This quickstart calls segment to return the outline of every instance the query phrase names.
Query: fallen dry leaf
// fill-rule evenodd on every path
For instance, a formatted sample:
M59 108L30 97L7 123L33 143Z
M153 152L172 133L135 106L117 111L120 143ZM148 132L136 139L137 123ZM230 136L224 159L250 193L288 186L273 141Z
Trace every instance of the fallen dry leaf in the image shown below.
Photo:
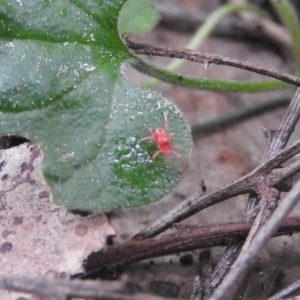
M104 214L97 213L84 217L73 213L64 208L51 203L49 193L39 168L42 158L40 148L29 143L24 143L19 146L0 151L0 251L1 273L19 276L40 276L63 277L82 271L82 262L91 252L99 250L105 246L106 236L116 234ZM0 300L16 299L21 294L5 294L1 291Z

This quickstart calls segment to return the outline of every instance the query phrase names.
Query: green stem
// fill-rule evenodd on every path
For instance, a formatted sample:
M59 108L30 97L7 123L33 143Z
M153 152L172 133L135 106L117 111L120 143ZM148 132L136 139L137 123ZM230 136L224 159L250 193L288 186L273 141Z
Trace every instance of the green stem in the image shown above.
M230 92L244 92L251 93L264 92L277 89L281 89L287 87L287 84L281 81L277 80L255 81L225 81L221 80L201 79L181 76L155 67L144 62L138 59L133 59L130 63L132 67L143 73L156 78L162 81L179 86L196 89L205 90L215 91Z
M191 40L185 48L192 50L195 50L199 48L214 29L223 17L232 13L235 13L244 10L253 12L264 17L267 17L266 13L258 8L254 6L250 5L227 4L222 6L214 11L207 19L197 31ZM176 71L186 63L184 60L176 59L169 64L166 68L169 71ZM152 88L160 82L156 79L151 79L146 85L147 87Z
M278 1L270 0L270 2L274 7L279 15L281 20L290 33L290 34L292 38L292 45L294 56L298 63L300 63L300 30L299 21L296 13L296 9L293 6L288 0L284 0Z

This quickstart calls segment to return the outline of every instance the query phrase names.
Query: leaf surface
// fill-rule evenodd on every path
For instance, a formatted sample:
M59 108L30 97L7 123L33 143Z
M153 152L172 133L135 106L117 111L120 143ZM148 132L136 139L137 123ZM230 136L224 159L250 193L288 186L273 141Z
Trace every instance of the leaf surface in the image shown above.
M163 113L168 111L170 131L176 133L175 143L183 146L182 156L187 157L191 146L190 134L184 121L175 107L159 95L132 85L121 75L120 68L122 63L133 56L126 48L119 36L117 28L119 12L125 0L93 0L85 1L77 0L65 1L31 0L21 1L2 1L0 5L0 13L2 21L0 25L0 71L1 75L0 88L0 135L12 134L24 136L42 148L44 155L42 170L53 196L54 202L73 208L85 210L95 209L104 211L120 208L146 204L156 200L172 188L181 175L179 159L172 158L166 165L161 155L154 164L151 159L157 148L156 144L138 141L148 135L148 128L164 127Z

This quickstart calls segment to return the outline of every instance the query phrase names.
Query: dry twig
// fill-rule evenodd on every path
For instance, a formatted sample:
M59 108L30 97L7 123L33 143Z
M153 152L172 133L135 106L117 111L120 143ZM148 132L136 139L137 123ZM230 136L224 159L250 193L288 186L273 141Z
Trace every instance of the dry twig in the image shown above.
M261 198L250 195L247 208L244 216L242 220L244 221L248 221L252 219L257 215L255 221L255 226L252 231L244 246L240 241L233 240L226 250L223 256L217 265L212 275L211 283L206 288L206 294L209 295L216 289L228 271L243 246L243 252L246 252L253 238L269 216L276 206L280 196L280 194L275 185L273 187L268 184L265 186L261 186L261 190L258 194ZM268 136L269 142L267 147L263 156L263 160L265 160L279 151L284 148L295 127L300 115L300 91L298 88L277 130L269 131ZM259 202L260 200L259 209L253 214L255 207ZM297 165L300 162L296 162Z
M230 299L236 287L240 284L244 277L248 269L252 266L255 261L257 254L263 247L278 228L283 220L296 204L299 200L300 196L300 180L299 180L285 198L284 198L265 225L261 229L253 239L252 243L249 245L248 249L239 256L233 265L230 272L228 274L215 292L209 300L225 300Z
M135 43L128 40L125 35L126 46L137 54L166 57L184 59L203 64L206 69L212 64L230 66L246 70L263 75L278 79L280 80L294 85L300 87L300 78L295 76L280 72L274 69L266 67L249 62L245 62L232 58L222 56L218 54L203 52L192 51L192 50L181 48L176 48L160 46L154 46L145 44Z
M287 297L291 295L293 293L300 290L300 280L298 280L281 291L277 293L268 299L269 300L277 300L288 299Z
M137 293L132 295L124 294L122 291L123 287L123 283L119 282L84 281L76 280L71 281L46 278L30 278L6 276L0 276L0 288L12 291L26 293L43 297L47 297L47 299L56 299L63 300L78 298L84 298L102 300L138 300L142 299L147 300L167 300L165 297L153 296L147 294Z
M252 227L252 223L241 222L239 223L233 223L210 225L201 226L193 225L182 225L176 224L177 231L173 233L163 235L156 239L152 238L136 241L132 241L123 244L117 247L111 247L92 255L85 267L88 273L87 277L104 268L114 271L121 269L129 264L136 263L142 260L181 252L210 247L228 245L233 237L240 240L245 238ZM300 231L300 218L289 218L282 225L275 236L290 234Z

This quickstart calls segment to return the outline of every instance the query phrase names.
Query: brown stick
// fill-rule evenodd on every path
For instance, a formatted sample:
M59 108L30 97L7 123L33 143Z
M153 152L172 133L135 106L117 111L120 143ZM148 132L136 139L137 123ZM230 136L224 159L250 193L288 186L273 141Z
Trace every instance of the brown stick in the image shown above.
M177 225L178 230L176 232L162 236L156 239L134 240L117 247L112 247L91 256L85 266L87 273L87 277L96 271L105 268L112 270L117 270L122 268L127 265L138 262L142 260L192 250L216 246L223 246L228 244L232 238L241 239L245 238L252 226L251 222L245 223L234 223L199 226ZM276 235L284 235L300 231L300 218L288 218L280 228Z
M148 300L167 300L167 298L158 296L154 296L142 293L138 293L131 295L125 294L122 292L123 284L122 282L81 281L77 280L67 280L44 278L31 278L7 276L0 276L0 289L19 292L28 293L50 299L68 299L79 298L105 300L141 300L139 299Z
M217 265L212 275L212 280L209 286L206 287L206 294L209 295L215 290L220 283L243 247L242 255L246 257L245 253L247 252L251 242L258 233L260 229L275 208L280 197L280 192L267 183L265 178L265 185L260 185L260 190L258 194L261 198L250 196L247 209L243 218L243 221L248 221L252 219L256 216L254 223L256 224L251 231L244 246L240 241L233 241L229 247L226 250L223 256ZM285 147L300 117L300 89L297 90L277 130L269 131L267 136L269 139L269 143L263 156L263 160L267 159L278 152ZM253 215L254 208L259 202L259 208ZM231 262L229 263L224 263L224 261ZM286 170L287 174L290 171Z
M222 56L218 54L203 52L192 51L192 50L181 48L173 48L169 47L148 45L146 44L135 43L128 40L125 38L127 47L134 51L135 54L139 54L153 56L157 56L175 58L184 59L203 64L206 69L212 64L230 66L249 71L274 78L294 85L300 87L300 78L295 76L280 72L274 69L259 65L249 62L245 62L232 58Z

